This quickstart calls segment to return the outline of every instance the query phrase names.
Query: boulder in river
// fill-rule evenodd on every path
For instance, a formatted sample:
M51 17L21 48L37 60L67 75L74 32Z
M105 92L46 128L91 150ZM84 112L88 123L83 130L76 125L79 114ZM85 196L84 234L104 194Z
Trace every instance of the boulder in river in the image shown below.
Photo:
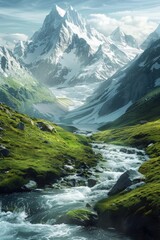
M89 178L88 181L88 187L90 187L90 188L96 185L97 183L97 179L93 178Z
M121 192L130 186L134 184L140 183L140 182L144 180L144 176L142 174L135 170L129 169L131 170L128 170L120 176L116 183L109 192L108 195L111 196L117 194Z
M27 190L33 190L37 188L37 183L35 181L31 180L26 184L25 183L24 188Z
M62 223L75 225L86 226L84 227L92 226L96 225L97 221L98 218L96 213L91 211L87 209L75 209L77 210L72 210L68 212L63 216L60 217L57 221L58 224Z
M69 165L64 165L64 169L69 171L73 171L75 168L73 166Z

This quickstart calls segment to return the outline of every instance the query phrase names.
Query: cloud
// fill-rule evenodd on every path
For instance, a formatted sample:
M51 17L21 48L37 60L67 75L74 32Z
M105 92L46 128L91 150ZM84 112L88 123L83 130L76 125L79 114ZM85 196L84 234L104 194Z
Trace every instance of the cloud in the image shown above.
M123 12L124 16L118 19L108 16L104 14L90 14L90 16L88 20L89 23L101 32L107 36L112 32L115 28L120 27L123 29L126 34L130 34L134 36L139 42L141 42L153 31L154 31L158 24L158 23L149 19L148 17L144 16L137 16L128 11L124 12L126 13Z
M92 25L98 30L102 32L103 34L108 35L118 26L119 26L119 22L115 19L108 16L104 14L90 14L90 16L88 20L88 23Z
M4 45L11 49L15 46L15 43L19 41L26 41L28 40L28 36L25 34L17 33L13 33L15 34L1 34L0 37L0 45Z
M158 25L158 23L149 19L148 17L142 16L136 16L129 15L122 17L120 21L121 21L122 28L128 33L133 35L134 36L140 41L145 39L149 34L155 30Z
M26 41L28 38L28 36L24 34L19 33L16 33L12 34L8 34L3 37L5 39L9 41L9 40L12 41L16 42L17 41L21 40L22 41Z

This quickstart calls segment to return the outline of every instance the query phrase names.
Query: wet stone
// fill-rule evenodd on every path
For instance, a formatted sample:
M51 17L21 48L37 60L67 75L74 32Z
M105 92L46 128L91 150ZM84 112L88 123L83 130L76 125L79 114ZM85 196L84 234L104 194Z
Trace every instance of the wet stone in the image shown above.
M92 188L94 186L97 184L97 179L93 178L89 178L91 179L88 179L88 187Z

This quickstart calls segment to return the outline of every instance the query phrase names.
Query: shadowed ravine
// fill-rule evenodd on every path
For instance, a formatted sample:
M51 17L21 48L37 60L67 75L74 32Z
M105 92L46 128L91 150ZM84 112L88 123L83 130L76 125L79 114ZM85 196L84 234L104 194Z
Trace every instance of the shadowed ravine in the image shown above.
M95 186L91 188L87 186L72 187L70 188L37 190L29 193L17 193L9 195L0 196L1 209L0 214L0 240L26 240L24 239L32 240L63 240L61 239L70 240L100 240L111 239L115 240L122 239L131 239L117 232L113 228L106 231L92 227L93 228L86 228L79 226L74 226L66 224L56 224L56 219L61 215L70 210L85 207L88 202L92 206L99 200L107 196L107 193L112 187L122 173L129 169L138 169L139 167L147 158L144 152L136 149L99 143L94 143L93 148L96 153L102 153L103 159L96 168L91 169L93 178L97 178L97 182ZM71 176L76 180L77 176Z

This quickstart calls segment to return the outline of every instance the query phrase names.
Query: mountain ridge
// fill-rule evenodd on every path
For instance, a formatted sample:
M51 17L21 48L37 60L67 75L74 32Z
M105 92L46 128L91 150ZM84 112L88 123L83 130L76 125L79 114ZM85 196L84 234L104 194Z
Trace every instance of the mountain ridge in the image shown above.
M160 73L160 60L159 56L160 48L160 40L158 40L152 44L150 48L143 53L136 59L128 65L124 67L106 81L102 83L98 89L94 93L92 97L88 98L88 102L83 106L73 111L66 116L66 121L70 121L75 124L83 124L83 125L91 123L100 126L108 122L115 120L126 112L127 109L134 103L146 94L152 90L160 85L159 75Z
M149 35L145 41L141 44L141 48L145 50L146 49L150 47L153 43L153 42L157 41L160 37L160 23L157 28L151 33Z
M136 46L132 47L127 44L126 40L117 47L117 42L114 42L110 37L109 39L86 23L85 19L80 16L76 10L70 7L64 12L62 9L60 11L64 14L59 14L56 5L46 17L42 26L24 46L23 51L17 45L15 51L18 56L16 49L19 48L19 52L24 54L19 55L21 61L26 65L36 78L42 82L51 86L58 85L65 87L67 86L81 84L85 82L89 84L98 81L98 82L108 78L120 68L134 58L134 57L142 51ZM96 63L96 53L101 45L106 46L106 51L104 51L104 55L106 55L106 60L100 63L98 59ZM75 59L74 63L75 69L67 65L71 58ZM109 61L109 67L106 66L105 62ZM127 35L124 35L126 39ZM79 52L81 53L79 57Z

